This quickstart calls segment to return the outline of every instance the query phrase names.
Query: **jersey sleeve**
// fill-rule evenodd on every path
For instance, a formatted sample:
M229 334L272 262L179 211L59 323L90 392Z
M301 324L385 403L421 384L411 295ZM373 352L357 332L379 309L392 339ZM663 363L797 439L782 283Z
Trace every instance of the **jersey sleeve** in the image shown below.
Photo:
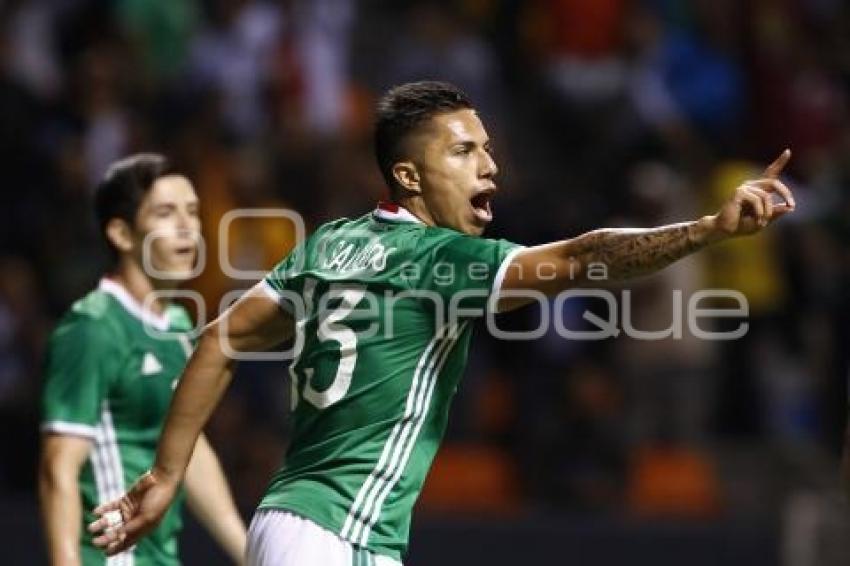
M100 419L101 404L107 394L109 384L119 353L115 335L103 322L91 317L77 317L59 325L49 341L44 368L44 386L42 400L42 431L94 438L96 426Z
M283 308L291 313L294 309L291 298L295 290L292 286L292 282L296 275L303 270L304 253L302 245L297 246L267 274L259 284L260 288Z
M487 239L453 232L436 238L429 238L420 243L420 290L436 294L447 308L464 309L463 316L482 316L485 308L490 308L489 300L499 291L508 265L515 254L522 250L523 246L501 239Z

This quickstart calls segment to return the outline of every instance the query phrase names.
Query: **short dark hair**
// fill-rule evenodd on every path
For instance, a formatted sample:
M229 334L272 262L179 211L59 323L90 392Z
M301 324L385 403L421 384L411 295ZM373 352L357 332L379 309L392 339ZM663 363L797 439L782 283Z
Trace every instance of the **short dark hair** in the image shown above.
M377 103L374 142L375 155L382 174L390 190L390 194L394 196L399 188L392 172L393 165L403 158L402 149L404 139L421 124L435 115L441 113L473 108L473 104L465 93L455 86L446 82L430 81L420 81L395 86L385 93Z
M134 226L139 208L145 196L159 178L171 174L170 164L164 156L154 153L139 153L114 162L109 168L95 190L95 212L99 230L113 254L117 256L117 251L106 235L106 228L111 219L117 218L125 220L130 226Z

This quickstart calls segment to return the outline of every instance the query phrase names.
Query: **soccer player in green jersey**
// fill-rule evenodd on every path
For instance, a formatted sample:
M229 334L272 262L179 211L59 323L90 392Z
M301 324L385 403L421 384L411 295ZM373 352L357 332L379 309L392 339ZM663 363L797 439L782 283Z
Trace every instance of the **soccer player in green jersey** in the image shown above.
M179 565L177 538L181 525L182 489L175 490L174 503L166 506L161 524L136 546L108 559L93 545L83 526L93 520L92 508L120 496L136 477L151 466L172 392L193 348L189 335L193 324L184 308L163 300L149 300L155 290L169 289L191 276L196 258L200 226L197 196L188 179L170 171L164 157L141 153L113 164L96 190L95 205L100 226L115 259L114 266L94 290L74 304L56 327L48 345L43 400L43 443L39 477L42 511L50 562L53 566L93 565L98 564L148 566ZM245 530L216 457L206 439L200 435L185 477L185 496L191 509L236 563L241 563L245 544Z
M605 229L531 248L480 237L491 217L497 169L484 126L467 97L452 85L425 81L392 88L378 103L375 139L377 161L390 189L391 201L360 217L329 222L300 244L261 282L206 328L175 394L153 467L121 498L95 511L103 517L90 525L95 544L111 554L122 550L153 528L176 493L198 434L231 379L234 357L263 350L294 336L291 370L294 434L283 467L274 475L248 531L247 560L254 566L289 566L398 565L406 552L411 512L446 427L449 406L466 363L472 320L492 311L514 309L539 296L551 296L589 282L588 271L603 264L612 280L653 272L705 246L730 237L754 233L794 208L793 195L776 177L791 155L786 150L761 178L740 186L716 214L690 222L649 229ZM109 513L119 513L122 522L109 528Z

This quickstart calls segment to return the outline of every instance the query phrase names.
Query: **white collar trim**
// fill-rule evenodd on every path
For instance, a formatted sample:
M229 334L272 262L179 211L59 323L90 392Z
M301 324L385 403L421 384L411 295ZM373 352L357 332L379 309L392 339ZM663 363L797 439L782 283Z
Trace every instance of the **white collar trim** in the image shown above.
M164 331L168 330L169 324L169 318L165 315L161 315L146 309L135 300L123 285L111 279L105 277L100 279L98 289L111 295L116 298L129 313L159 331Z
M404 207L397 205L397 211L394 212L384 208L378 207L373 212L374 216L383 220L397 221L412 222L421 224L425 224L421 219L417 217Z

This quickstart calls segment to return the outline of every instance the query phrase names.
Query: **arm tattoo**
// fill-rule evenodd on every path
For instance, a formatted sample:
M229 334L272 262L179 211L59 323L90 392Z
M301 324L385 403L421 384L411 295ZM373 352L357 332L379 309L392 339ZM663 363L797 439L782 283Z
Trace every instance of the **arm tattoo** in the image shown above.
M696 221L646 229L603 229L590 232L573 240L577 244L576 257L581 260L585 270L590 263L600 263L606 265L609 276L613 279L623 279L647 274L658 270L704 247L708 242L697 235Z

